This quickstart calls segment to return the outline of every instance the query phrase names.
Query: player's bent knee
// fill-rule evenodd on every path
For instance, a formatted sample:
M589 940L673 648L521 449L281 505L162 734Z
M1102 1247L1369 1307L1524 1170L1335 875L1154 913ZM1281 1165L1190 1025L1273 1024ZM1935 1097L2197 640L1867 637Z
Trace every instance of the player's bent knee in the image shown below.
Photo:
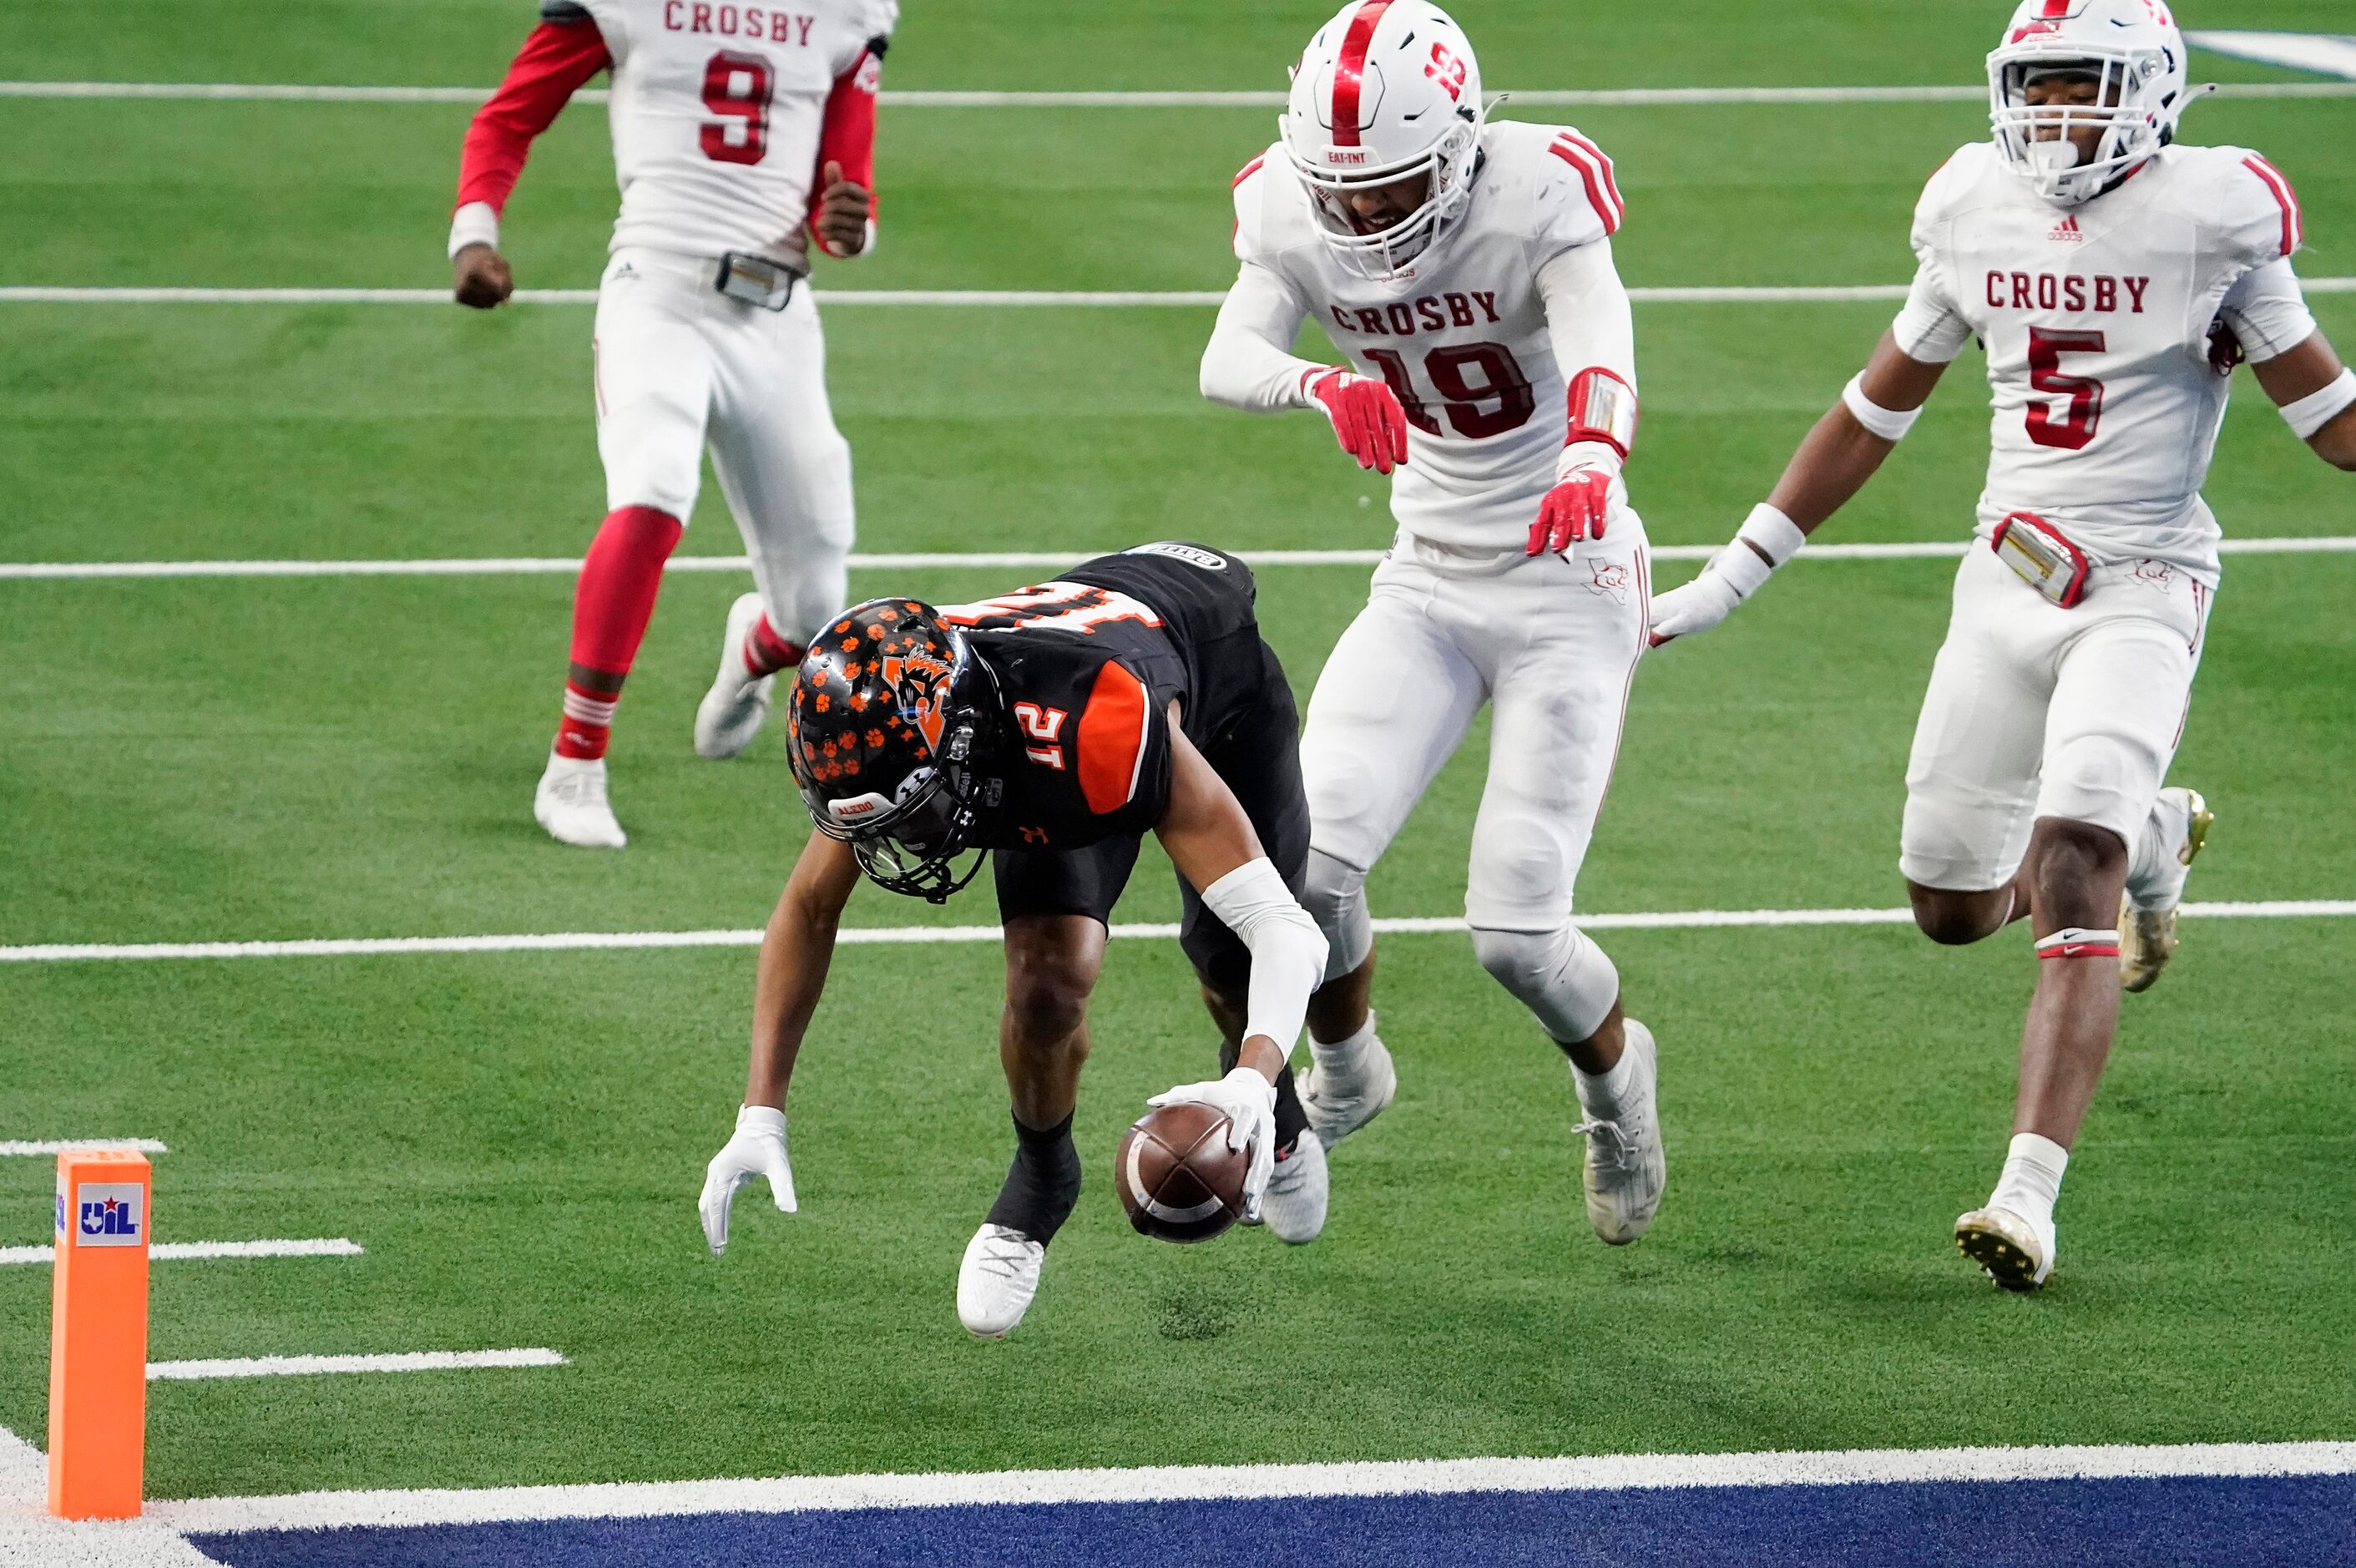
M1549 1035L1558 1042L1576 1043L1590 1038L1603 1024L1619 997L1620 985L1615 967L1601 947L1571 925L1546 933L1473 928L1471 933L1476 957L1485 971L1534 1014Z
M1992 934L2008 920L2011 911L2010 888L1966 891L1925 886L1910 881L1909 893L1912 915L1920 932L1939 945L1968 945Z
M1010 935L1007 946L1006 1004L1020 1034L1028 1038L1059 1039L1076 1031L1082 1025L1099 966L1097 957L1045 941L1023 941Z
M2128 857L2126 841L2116 830L2096 822L2050 818L2040 821L2031 851L2032 873L2040 908L2052 908L2058 915L2063 913L2057 900L2064 900L2093 885L2123 873Z
M1324 974L1328 980L1355 972L1371 952L1373 939L1370 914L1364 891L1366 871L1313 846L1309 852L1303 902L1328 946Z

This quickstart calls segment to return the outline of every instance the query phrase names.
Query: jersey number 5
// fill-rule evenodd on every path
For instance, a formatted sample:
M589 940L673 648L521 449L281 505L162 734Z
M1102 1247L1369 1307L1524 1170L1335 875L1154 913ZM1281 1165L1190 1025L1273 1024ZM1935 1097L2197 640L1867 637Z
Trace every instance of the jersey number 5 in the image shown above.
M756 165L765 157L768 113L773 95L773 77L767 61L760 57L722 50L711 57L703 70L702 100L707 109L723 118L721 122L704 122L700 128L700 145L705 156L715 161L744 165Z
M1424 356L1424 371L1440 398L1449 426L1464 438L1481 439L1518 428L1528 421L1537 407L1531 384L1505 344L1483 342L1435 348ZM1394 349L1368 349L1365 354L1379 367L1409 423L1429 435L1440 435L1440 426L1419 396L1403 356ZM1467 369L1477 369L1481 379L1478 385L1467 379Z
M2105 349L2105 335L2100 331L2051 331L2032 328L2028 335L2031 386L2038 392L2070 400L2062 420L2053 419L2052 403L2045 399L2031 400L2025 413L2026 431L2031 441L2040 446L2075 451L2084 448L2094 440L2102 411L2104 389L2100 380L2062 373L2061 361L2063 353L2099 353Z

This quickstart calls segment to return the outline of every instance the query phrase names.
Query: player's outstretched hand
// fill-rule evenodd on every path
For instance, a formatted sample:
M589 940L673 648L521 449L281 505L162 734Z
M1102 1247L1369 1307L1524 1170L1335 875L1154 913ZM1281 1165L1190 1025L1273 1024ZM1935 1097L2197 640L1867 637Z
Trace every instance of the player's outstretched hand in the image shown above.
M1568 469L1543 499L1537 518L1531 526L1526 553L1528 556L1564 552L1574 543L1589 538L1600 540L1604 536L1615 474L1601 463L1582 463Z
M819 209L811 225L824 251L837 257L855 256L865 248L868 224L873 213L873 194L868 188L844 179L841 164L829 160L821 170Z
M767 1177L776 1207L781 1212L795 1213L798 1208L787 1149L785 1112L772 1106L741 1106L734 1133L723 1149L710 1162L700 1202L701 1218L708 1244L715 1257L723 1253L727 1243L731 1207L737 1190L759 1176Z
M1307 392L1329 417L1341 446L1363 468L1387 475L1407 460L1407 421L1399 402L1387 384L1335 367L1311 381Z
M1201 1103L1217 1110L1229 1119L1227 1144L1230 1150L1250 1149L1250 1164L1245 1185L1246 1219L1258 1219L1261 1197L1271 1176L1275 1160L1275 1087L1266 1077L1251 1068L1237 1067L1221 1079L1178 1086L1149 1100L1148 1105L1156 1108L1181 1103Z
M509 263L489 244L477 243L464 246L453 259L455 297L457 303L479 309L489 309L506 302L513 293L513 283Z
M1695 580L1655 596L1651 602L1651 646L1657 647L1677 638L1707 630L1722 622L1741 601L1742 594L1713 567L1707 566Z

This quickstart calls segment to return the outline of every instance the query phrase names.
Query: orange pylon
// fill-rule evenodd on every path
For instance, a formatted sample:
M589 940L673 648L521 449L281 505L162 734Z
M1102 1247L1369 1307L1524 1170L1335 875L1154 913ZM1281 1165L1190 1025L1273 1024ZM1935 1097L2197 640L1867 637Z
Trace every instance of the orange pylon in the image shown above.
M67 1519L123 1519L140 1515L143 1498L151 1165L144 1155L127 1150L84 1150L61 1153L58 1165L50 1391L48 1509Z

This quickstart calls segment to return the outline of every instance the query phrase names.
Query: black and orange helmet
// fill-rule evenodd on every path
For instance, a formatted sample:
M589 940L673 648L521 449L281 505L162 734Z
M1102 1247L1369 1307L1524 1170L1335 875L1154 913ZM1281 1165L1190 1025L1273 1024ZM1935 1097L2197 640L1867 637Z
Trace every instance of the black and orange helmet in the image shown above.
M862 873L886 889L941 902L972 878L981 863L979 848L959 875L955 865L1002 798L1003 784L994 770L1003 717L994 676L960 631L943 623L930 607L911 598L873 599L840 613L815 636L798 672L789 702L787 755L798 787L819 831L851 845Z

